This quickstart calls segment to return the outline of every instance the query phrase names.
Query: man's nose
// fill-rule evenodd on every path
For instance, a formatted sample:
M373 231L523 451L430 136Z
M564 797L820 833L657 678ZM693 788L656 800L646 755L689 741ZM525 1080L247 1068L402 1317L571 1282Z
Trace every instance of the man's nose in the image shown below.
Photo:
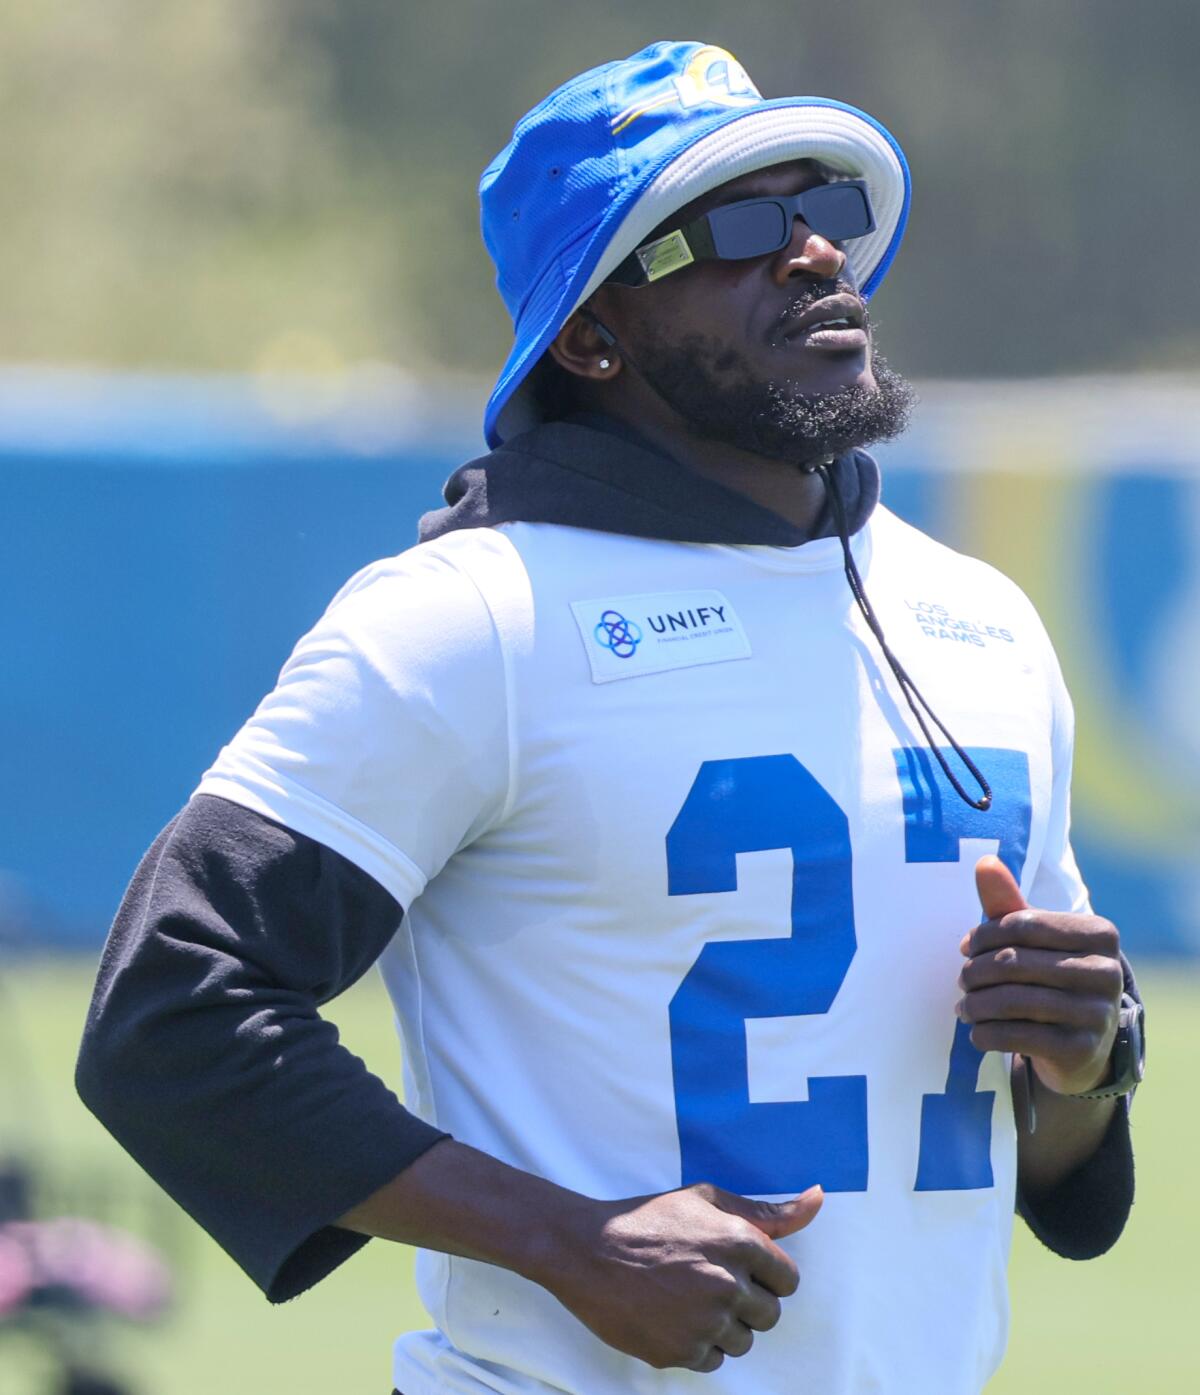
M775 278L780 284L797 277L808 276L825 280L834 280L841 276L847 261L846 254L827 238L809 228L802 218L793 219L792 235L788 243L775 254L772 270Z

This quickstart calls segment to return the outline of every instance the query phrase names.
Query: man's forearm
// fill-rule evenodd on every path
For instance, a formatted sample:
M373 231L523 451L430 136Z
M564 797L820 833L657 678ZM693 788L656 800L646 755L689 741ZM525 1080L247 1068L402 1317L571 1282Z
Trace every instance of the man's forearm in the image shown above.
M1108 1131L1115 1108L1121 1103L1118 1099L1080 1100L1057 1094L1038 1082L1033 1082L1037 1129L1029 1132L1027 1100L1030 1084L1024 1059L1018 1055L1013 1060L1012 1081L1017 1123L1018 1157L1018 1183L1025 1195L1034 1200L1054 1189L1095 1154Z
M605 1343L656 1368L678 1367L707 1372L751 1349L755 1333L768 1331L780 1321L781 1300L794 1295L800 1279L793 1259L774 1242L807 1226L820 1211L823 1197L819 1186L783 1203L755 1201L704 1183L646 1196L603 1201L588 1198L517 1169L448 1138L437 1143L338 1222L342 1228L503 1266L541 1285Z
M588 1199L450 1138L439 1142L337 1222L343 1229L494 1264L542 1282L556 1240L568 1219L588 1206Z

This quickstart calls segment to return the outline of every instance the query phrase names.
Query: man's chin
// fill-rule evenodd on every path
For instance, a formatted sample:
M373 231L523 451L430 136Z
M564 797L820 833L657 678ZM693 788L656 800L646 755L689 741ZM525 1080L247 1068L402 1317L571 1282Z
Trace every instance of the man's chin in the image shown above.
M899 436L907 426L916 398L915 390L905 379L893 372L881 356L876 356L864 372L826 390L815 391L795 378L767 384L749 421L752 450L772 458L801 464L823 456L834 456Z

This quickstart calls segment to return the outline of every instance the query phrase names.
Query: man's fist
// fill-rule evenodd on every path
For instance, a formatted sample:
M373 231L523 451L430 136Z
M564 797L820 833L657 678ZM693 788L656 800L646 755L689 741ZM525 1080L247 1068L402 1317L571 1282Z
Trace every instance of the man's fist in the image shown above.
M754 1201L703 1183L673 1192L613 1202L588 1201L573 1215L549 1271L536 1277L604 1342L657 1368L682 1367L701 1372L715 1371L727 1356L741 1356L751 1349L754 1333L770 1330L781 1317L781 1300L795 1293L799 1280L796 1264L775 1241L806 1227L821 1208L824 1193L816 1186L784 1204Z
M1010 871L995 857L983 857L976 866L976 884L985 920L963 938L961 949L967 961L958 981L964 993L956 1008L961 1019L972 1024L971 1040L979 1050L1021 1053L1030 1058L1039 1079L1050 1089L1066 1095L1088 1090L1104 1082L1117 1029L1123 981L1118 932L1110 922L1096 916L1049 912L1028 908Z

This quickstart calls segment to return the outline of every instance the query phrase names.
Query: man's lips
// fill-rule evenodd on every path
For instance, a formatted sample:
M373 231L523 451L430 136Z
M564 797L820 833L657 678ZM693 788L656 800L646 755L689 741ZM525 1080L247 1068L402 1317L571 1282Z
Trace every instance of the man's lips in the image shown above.
M866 348L868 341L865 325L865 312L862 302L853 294L837 293L821 298L798 315L790 315L785 319L781 341L790 347L813 348L844 352Z

